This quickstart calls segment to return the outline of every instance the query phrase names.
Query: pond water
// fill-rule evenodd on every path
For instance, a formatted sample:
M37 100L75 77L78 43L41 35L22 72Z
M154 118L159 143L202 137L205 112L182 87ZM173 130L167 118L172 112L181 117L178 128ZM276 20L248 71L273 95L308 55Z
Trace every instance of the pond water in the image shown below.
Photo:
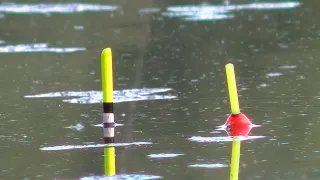
M241 143L240 180L318 180L320 176L320 149L318 137L320 94L319 70L320 64L320 34L319 11L320 1L302 1L224 0L218 1L160 0L61 1L57 4L54 0L0 1L0 100L1 104L0 121L0 179L13 180L54 179L58 180L85 179L111 179L103 176L103 141L100 68L100 52L107 47L112 47L114 60L115 115L117 124L115 141L116 161L116 176L112 179L167 179L177 180L196 179L228 179L232 140L227 133L216 128L224 124L230 112L225 79L225 63L235 64L241 110L258 126L253 128L249 136Z

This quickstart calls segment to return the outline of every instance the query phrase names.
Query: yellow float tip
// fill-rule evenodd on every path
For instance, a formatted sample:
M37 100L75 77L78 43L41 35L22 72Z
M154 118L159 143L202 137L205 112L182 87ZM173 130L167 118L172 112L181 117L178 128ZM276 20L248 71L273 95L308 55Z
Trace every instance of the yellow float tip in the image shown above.
M236 81L234 67L234 65L230 63L227 63L225 67L226 71L227 81L229 96L230 103L231 109L231 113L235 115L240 114L240 111L238 97Z

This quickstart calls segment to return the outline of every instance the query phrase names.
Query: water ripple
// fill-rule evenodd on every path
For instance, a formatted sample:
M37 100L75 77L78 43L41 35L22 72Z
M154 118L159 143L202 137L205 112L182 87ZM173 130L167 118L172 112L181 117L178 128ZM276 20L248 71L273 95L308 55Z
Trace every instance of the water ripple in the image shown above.
M68 53L80 51L85 51L86 49L87 48L79 47L56 47L48 47L48 45L44 43L38 43L34 44L26 44L8 45L4 45L0 46L0 53L14 53L33 52L47 52L64 53Z
M58 13L62 13L66 14L83 12L102 11L114 11L118 9L120 7L113 5L109 5L91 4L69 3L51 3L41 4L18 4L14 3L10 4L6 3L6 4L2 3L4 4L0 4L0 12L6 13L19 14L28 14L35 13L39 14Z
M133 146L131 145L148 145L153 143L151 142L133 142L131 143L118 143L102 144L98 144L80 145L64 145L58 146L44 147L40 148L40 150L47 151L58 151L67 150L82 149L95 148L112 147Z
M176 96L170 95L156 95L155 93L167 92L168 91L173 90L169 88L144 88L142 89L130 89L120 90L114 91L114 103L125 102L135 101L146 100L150 100L171 99L176 98ZM43 94L31 95L26 95L25 98L33 98L66 97L79 97L77 98L63 100L63 102L71 103L86 104L102 103L102 92L100 91L65 91L63 92L51 92Z

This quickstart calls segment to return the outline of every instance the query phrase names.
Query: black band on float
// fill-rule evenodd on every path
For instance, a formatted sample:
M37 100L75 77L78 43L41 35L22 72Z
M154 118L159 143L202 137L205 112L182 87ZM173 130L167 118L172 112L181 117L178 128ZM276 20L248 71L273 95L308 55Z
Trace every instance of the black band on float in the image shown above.
M114 128L115 127L115 123L103 123L103 128Z
M109 143L115 143L115 138L113 137L104 137L104 143L108 144Z
M103 103L103 112L106 113L113 113L113 103Z

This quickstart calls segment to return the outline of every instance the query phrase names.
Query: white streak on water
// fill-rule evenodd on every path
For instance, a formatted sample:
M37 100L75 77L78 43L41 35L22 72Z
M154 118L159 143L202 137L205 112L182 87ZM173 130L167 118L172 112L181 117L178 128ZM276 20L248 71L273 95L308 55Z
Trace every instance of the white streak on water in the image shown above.
M258 84L257 88L264 88L270 86L269 84L263 83L259 85Z
M190 138L188 138L188 140L198 142L231 142L233 141L233 137L206 137L198 136L194 136ZM265 138L265 136L249 136L247 137L238 137L238 139L242 141L247 140L257 139L261 138Z
M84 129L84 125L80 123L79 123L75 125L71 125L64 128L66 128L78 131L82 131Z
M93 126L98 127L104 127L102 123L100 124L93 125ZM114 125L115 127L119 126L123 126L124 124L115 123Z
M176 6L168 7L167 10L170 11L180 12L193 11L198 11L205 10L218 13L223 13L238 10L249 10L256 9L254 10L261 9L261 10L268 9L282 9L293 8L301 5L300 4L299 2L273 2L271 3L255 3L243 4L235 5L237 4L223 5L208 5L204 4L196 6L195 5L187 6L189 5L183 6Z
M227 131L228 127L225 123L224 125L217 126L215 130L222 131ZM254 127L260 127L263 125L257 125L253 124L249 126L253 128Z
M183 19L187 21L201 21L214 20L231 19L235 17L232 13L235 11L250 10L259 10L282 9L289 9L297 7L301 5L299 2L271 2L269 3L260 3L238 4L232 4L230 3L222 5L211 5L207 4L193 5L172 6L167 8L166 11L162 12L162 16L173 17L178 17ZM152 8L144 8L138 11L143 14L150 13L156 13L160 11L160 9Z
M171 90L173 89L167 88L145 88L141 89L130 89L120 90L114 91L114 103L125 102L135 101L146 100L150 100L171 99L176 98L176 96L170 95L157 95L154 93L159 93L166 92ZM77 98L63 100L63 102L85 104L102 103L102 92L100 91L66 91L62 92L51 92L43 94L31 95L26 95L25 98L41 98L62 97L79 97Z
M159 154L152 154L146 155L150 158L171 158L181 156L185 154L181 154L169 153L161 153Z
M219 168L230 167L226 164L221 164L217 163L215 164L193 164L188 166L188 167L197 168Z
M284 74L277 72L273 72L275 73L268 73L265 75L267 78L276 77L283 75Z
M95 148L112 147L120 147L125 146L138 145L136 146L142 145L146 145L153 144L150 142L134 142L130 143L117 143L103 144L99 144L81 145L66 145L58 146L44 147L40 148L40 150L47 151L60 151L65 150L82 149Z
M234 15L229 15L219 14L213 15L207 14L202 12L201 14L195 14L190 16L192 17L188 17L184 18L184 20L191 21L208 20L208 19L213 20L231 19L234 18Z
M293 65L284 65L279 67L281 69L293 69L297 67Z
M4 13L25 14L29 14L34 13L38 14L59 13L63 13L67 14L72 13L89 12L98 11L114 11L118 9L120 7L113 5L109 5L91 4L69 3L57 3L35 4L23 4L12 3L8 4L0 4L0 12Z
M112 177L103 176L99 176L83 177L79 179L82 180L145 180L155 179L159 179L163 178L160 176L150 175L134 174L122 174L124 175L119 174L121 175L110 176Z
M159 12L162 10L159 8L143 8L139 10L138 13L141 14L146 14Z
M0 46L0 53L14 53L33 52L47 52L64 53L68 53L80 51L85 51L86 49L87 48L79 47L48 47L48 45L44 43L37 43L35 44L26 44L8 45L4 45Z

